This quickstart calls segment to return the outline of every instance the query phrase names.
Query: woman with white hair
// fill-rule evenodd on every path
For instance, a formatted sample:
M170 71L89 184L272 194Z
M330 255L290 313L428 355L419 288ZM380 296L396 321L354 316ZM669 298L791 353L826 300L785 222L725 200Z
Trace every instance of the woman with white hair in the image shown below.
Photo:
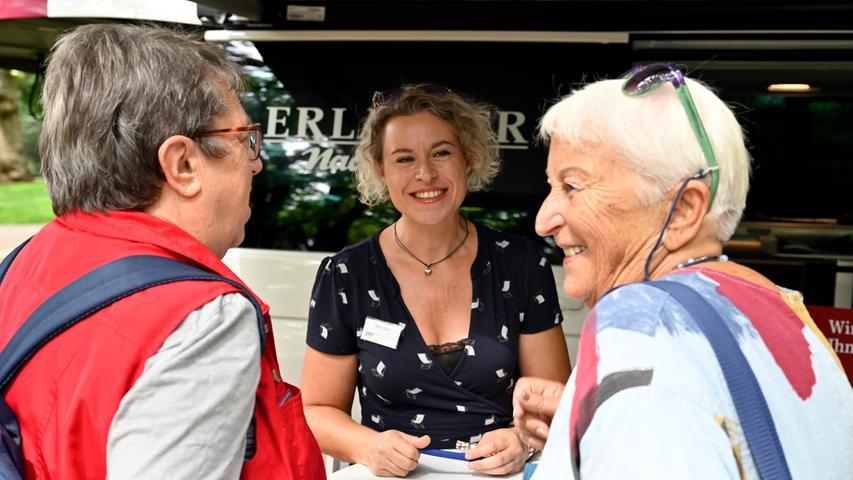
M570 370L556 288L550 264L534 241L487 228L463 217L459 211L468 191L483 189L499 171L497 141L490 122L489 109L438 85L408 85L374 95L373 109L364 124L357 154L357 186L363 202L370 205L389 200L400 214L399 219L366 240L322 261L312 294L302 386L307 418L324 452L346 461L365 465L377 476L405 476L416 467L421 449L453 449L460 442L478 444L466 453L471 470L489 474L517 473L531 453L512 424L512 391L520 375L534 375L565 382ZM358 392L361 408L361 426L350 417L354 390Z
M530 444L540 448L548 438L535 478L848 478L853 468L853 393L834 352L809 317L800 293L775 285L757 272L727 259L721 250L734 231L744 207L749 178L749 159L741 129L731 110L705 86L687 78L669 63L635 68L626 79L599 81L571 94L550 109L541 121L540 136L550 144L547 175L551 190L537 215L537 233L552 237L564 251L565 291L591 308L582 331L576 367L567 385L535 378L521 378L514 394L514 418Z

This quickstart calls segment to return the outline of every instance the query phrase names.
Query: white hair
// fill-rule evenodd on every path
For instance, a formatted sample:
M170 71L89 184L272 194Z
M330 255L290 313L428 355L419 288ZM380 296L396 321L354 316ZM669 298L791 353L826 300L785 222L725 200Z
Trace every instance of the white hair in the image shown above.
M615 153L616 159L636 173L640 181L637 187L640 201L647 206L657 202L681 180L709 166L678 97L671 85L667 84L640 96L629 97L622 92L623 80L603 80L588 85L568 95L547 111L539 124L539 135L546 143L555 138L573 147L607 146ZM745 145L743 131L730 108L702 83L687 78L687 83L713 148L719 168L718 190L706 220L714 224L717 238L724 243L732 236L742 215L749 186L750 158ZM710 174L704 180L710 184Z

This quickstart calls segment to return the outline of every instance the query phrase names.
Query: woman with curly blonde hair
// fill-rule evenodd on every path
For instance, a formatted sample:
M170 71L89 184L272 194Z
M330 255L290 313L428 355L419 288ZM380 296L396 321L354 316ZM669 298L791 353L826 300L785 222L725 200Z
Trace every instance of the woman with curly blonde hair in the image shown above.
M302 386L308 421L324 452L348 462L364 464L377 476L405 476L416 467L421 450L455 448L459 442L478 444L467 452L471 470L492 474L518 472L531 452L512 424L512 391L518 376L537 375L565 383L571 368L560 324L562 320L552 270L538 246L530 240L489 229L464 218L459 210L468 192L484 189L499 171L498 143L490 122L490 108L436 85L406 85L373 95L373 109L365 121L357 154L357 186L362 202L372 205L389 200L400 214L399 219L366 240L322 261L312 294ZM350 419L353 391L357 389L361 405L361 426Z

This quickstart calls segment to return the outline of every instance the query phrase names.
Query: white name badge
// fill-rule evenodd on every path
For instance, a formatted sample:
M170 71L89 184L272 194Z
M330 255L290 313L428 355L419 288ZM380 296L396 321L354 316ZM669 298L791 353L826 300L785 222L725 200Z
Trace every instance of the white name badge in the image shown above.
M364 340L391 348L396 350L400 336L406 324L398 323L394 323L386 322L366 315L364 326L360 338Z

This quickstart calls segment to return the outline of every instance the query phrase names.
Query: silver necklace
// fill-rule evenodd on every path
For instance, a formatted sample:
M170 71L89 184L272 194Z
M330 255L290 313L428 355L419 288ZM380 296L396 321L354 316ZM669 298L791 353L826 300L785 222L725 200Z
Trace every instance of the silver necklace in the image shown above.
M728 261L728 255L709 255L701 257L695 259L690 257L686 262L677 264L677 268L681 269L687 267L697 264L701 263L717 261L724 262Z
M451 252L441 259L431 263L424 262L410 251L402 242L399 237L397 231L397 221L393 225L393 230L395 242L401 249L401 250L424 266L424 272L425 276L429 276L433 273L431 267L448 259L456 253L465 243L468 237L469 233L467 220L463 220L465 227L465 235L461 241Z

